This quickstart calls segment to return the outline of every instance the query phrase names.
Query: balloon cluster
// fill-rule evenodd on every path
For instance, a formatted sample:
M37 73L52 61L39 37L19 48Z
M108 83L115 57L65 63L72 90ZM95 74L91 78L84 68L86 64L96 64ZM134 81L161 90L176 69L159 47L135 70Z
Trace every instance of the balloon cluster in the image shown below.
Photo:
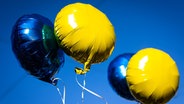
M118 56L111 62L108 68L108 76L109 82L114 90L122 97L127 99L130 100L134 100L139 102L143 104L164 104L170 100L174 95L176 92L178 88L179 82L179 74L176 63L175 62L169 55L161 50L153 48L146 48L141 50L134 54L130 53L126 53Z
M20 63L23 68L32 75L43 81L56 85L57 81L54 75L59 72L60 66L64 65L64 52L73 58L80 63L84 64L84 69L76 67L75 71L77 75L78 74L86 74L90 70L90 66L95 63L99 63L105 61L111 54L114 48L115 42L115 34L113 26L109 20L106 15L96 8L89 4L78 3L74 3L66 6L60 10L56 17L53 25L51 21L47 18L38 14L24 15L18 19L13 28L11 37L12 45L12 49L16 57ZM112 87L120 96L129 100L134 100L140 102L144 104L162 104L167 102L173 97L176 92L178 88L179 80L179 73L176 64L172 58L166 53L160 50L152 48L148 48L140 50L136 53L127 53L117 56L110 64L108 68L108 78L109 82Z
M91 64L95 63L99 63L105 61L111 54L114 48L115 40L115 36L114 29L112 25L106 15L96 8L89 4L77 3L73 3L75 4L70 4L61 9L57 15L53 26L52 22L47 18L37 14L24 15L18 19L13 28L12 35L11 34L12 46L13 52L23 68L31 74L39 79L53 84L54 76L59 70L59 68L64 62L64 58L63 51L70 56L76 60L84 64L84 69L76 67L76 74L84 74L90 70Z
M43 81L53 84L57 87L58 78L55 78L54 75L59 72L59 68L64 62L64 52L79 62L84 64L84 69L76 67L75 72L81 75L86 74L90 69L91 64L98 63L105 61L111 54L114 48L115 42L115 35L113 26L109 20L106 15L96 8L89 4L77 3L73 3L75 4L70 4L61 9L57 15L54 22L54 26L49 19L38 14L25 15L19 18L15 24L12 33L11 37L12 43L12 49L16 57L20 63L23 68L32 75ZM62 99L63 104L65 103L65 89ZM86 89L85 86L82 86L83 89Z

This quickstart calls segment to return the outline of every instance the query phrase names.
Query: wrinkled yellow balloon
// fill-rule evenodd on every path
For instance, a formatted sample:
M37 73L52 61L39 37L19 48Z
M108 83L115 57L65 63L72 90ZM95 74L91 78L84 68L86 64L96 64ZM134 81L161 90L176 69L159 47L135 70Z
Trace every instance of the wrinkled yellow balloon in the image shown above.
M88 70L89 72L90 68L91 64L95 63L99 63L107 59L111 54L114 48L115 42L115 34L113 26L109 20L106 15L96 8L89 4L77 3L73 3L75 4L70 4L61 9L57 15L55 19L54 27L55 31L55 35L60 46L68 55L72 57L76 60L84 64L84 69L78 68L75 70L77 74L85 74Z
M128 64L127 74L126 79L127 77L127 82L129 86L130 90L135 98L144 104L163 104L167 102L173 97L176 92L178 88L179 82L179 74L176 63L175 62L168 54L160 50L152 48L147 48L139 51L131 58Z

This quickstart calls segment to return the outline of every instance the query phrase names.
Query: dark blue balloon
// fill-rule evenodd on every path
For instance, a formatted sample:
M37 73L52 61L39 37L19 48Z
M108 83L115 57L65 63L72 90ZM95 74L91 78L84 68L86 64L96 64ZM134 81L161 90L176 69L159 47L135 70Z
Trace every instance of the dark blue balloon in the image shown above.
M13 51L16 57L20 63L22 67L32 75L43 81L55 84L57 83L57 81L53 82L54 76L59 70L60 69L59 67L64 64L64 54L62 50L59 50L54 34L54 27L51 21L45 17L42 16L38 14L32 14L28 15L24 15L17 20L13 28L11 36L12 48Z
M135 100L135 99L131 94L129 90L128 85L126 79L126 72L128 63L130 59L134 54L130 53L126 53L118 56L114 59L113 59L109 65L108 70L108 79L111 86L115 91L116 93L122 97L127 99L130 100Z

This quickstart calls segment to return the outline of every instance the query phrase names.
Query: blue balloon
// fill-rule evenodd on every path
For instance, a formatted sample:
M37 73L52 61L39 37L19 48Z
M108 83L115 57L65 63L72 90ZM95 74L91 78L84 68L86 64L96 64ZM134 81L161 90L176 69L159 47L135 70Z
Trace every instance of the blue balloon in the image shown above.
M12 30L11 38L12 48L13 52L23 68L27 71L32 75L43 81L54 84L55 86L57 83L57 81L52 79L54 79L54 75L58 72L60 68L58 68L64 64L64 55L63 51L59 49L54 35L54 27L51 21L45 17L42 16L38 14L27 14L29 15L24 15L19 18L16 22Z
M131 100L135 100L135 99L130 92L128 86L126 79L126 76L127 66L130 59L134 54L130 53L126 53L118 56L114 59L113 59L109 65L108 70L108 79L111 86L115 91L117 94L126 99Z

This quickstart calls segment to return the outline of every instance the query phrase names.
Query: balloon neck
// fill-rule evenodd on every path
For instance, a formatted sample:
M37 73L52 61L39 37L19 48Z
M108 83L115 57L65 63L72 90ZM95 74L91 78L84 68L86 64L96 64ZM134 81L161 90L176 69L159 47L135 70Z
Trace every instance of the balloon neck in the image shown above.
M85 74L89 71L90 71L91 63L90 61L91 57L87 60L88 61L84 63L84 69L76 67L75 68L75 73L80 75L84 75Z
M83 75L87 73L89 70L89 69L84 70L84 69L76 67L75 69L75 73L79 75Z
M53 78L51 79L52 83L51 84L55 86L56 86L58 82L58 78Z

